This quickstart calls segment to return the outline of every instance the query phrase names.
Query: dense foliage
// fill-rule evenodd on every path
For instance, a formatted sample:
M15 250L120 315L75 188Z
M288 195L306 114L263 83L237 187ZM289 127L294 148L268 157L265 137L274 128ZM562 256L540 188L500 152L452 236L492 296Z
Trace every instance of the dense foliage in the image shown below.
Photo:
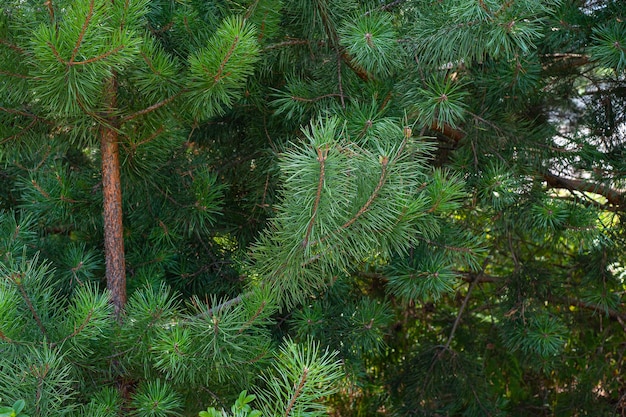
M626 8L618 0L392 0L181 0L3 0L0 10L0 414L39 416L455 416L605 416L626 414L625 263L623 216L626 211Z

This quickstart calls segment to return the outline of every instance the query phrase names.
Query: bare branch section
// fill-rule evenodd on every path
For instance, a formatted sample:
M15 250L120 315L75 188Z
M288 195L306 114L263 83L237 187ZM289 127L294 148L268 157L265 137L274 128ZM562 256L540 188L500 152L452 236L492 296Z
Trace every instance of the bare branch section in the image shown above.
M623 206L624 202L624 194L603 184L598 184L593 182L576 179L572 179L560 177L551 173L544 173L543 178L549 187L566 189L572 191L592 193L600 195L606 198L609 204L619 207Z

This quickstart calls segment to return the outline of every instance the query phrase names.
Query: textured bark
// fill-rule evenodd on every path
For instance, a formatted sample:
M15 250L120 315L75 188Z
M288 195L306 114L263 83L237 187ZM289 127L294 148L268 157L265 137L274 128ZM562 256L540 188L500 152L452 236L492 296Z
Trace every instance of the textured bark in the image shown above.
M110 125L102 127L100 133L102 165L103 207L104 229L104 241L107 284L118 321L121 317L126 300L126 287L125 264L123 234L121 184L119 154L118 134L115 128L115 116L113 115L116 105L117 84L114 77L108 83L107 88L109 119Z

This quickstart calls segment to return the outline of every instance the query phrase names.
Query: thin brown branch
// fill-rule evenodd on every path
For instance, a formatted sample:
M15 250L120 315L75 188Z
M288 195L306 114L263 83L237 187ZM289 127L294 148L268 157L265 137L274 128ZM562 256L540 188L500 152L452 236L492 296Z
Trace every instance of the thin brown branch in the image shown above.
M454 322L448 338L445 344L445 350L449 349L454 336L460 322L462 316L467 305L472 291L476 284L477 284L478 280L476 277L470 284L469 288L457 315Z
M239 334L243 333L247 328L251 326L254 322L260 315L265 308L266 306L266 301L263 301L260 306L251 318L247 321L241 327L238 331Z
M21 54L24 54L25 52L22 48L10 42L5 39L0 38L0 44L5 46Z
M234 51L235 50L240 39L238 35L234 39L232 44L221 63L217 73L213 78L215 83L219 82L222 78L223 76L223 72Z
M86 17L80 32L68 63L71 66L74 62L75 58L82 43L85 34L88 27L93 16L94 6L94 0L91 0L89 6L89 10Z
M54 45L50 42L47 42L47 44L50 48L57 61L63 65L68 65L68 64L61 56Z
M54 25L55 21L55 15L52 0L47 0L44 4L47 8L49 15L51 24Z
M342 108L345 109L345 104L343 87L341 71L341 55L337 53L337 67L338 85L341 104Z
M318 156L317 160L318 160L320 166L320 170L318 184L312 213L311 218L308 224L306 232L302 245L304 247L308 246L309 240L316 217L321 197L323 186L325 179L325 162L328 156L328 152L329 148L327 147L323 149L318 148L317 151Z
M292 396L286 408L284 416L287 417L291 416L291 411L295 404L299 396L300 396L308 375L308 367L303 367L302 375L298 384L295 388L295 391Z
M77 61L69 62L68 65L84 65L92 63L100 60L105 59L109 56L118 52L124 48L125 48L125 45L121 45L117 47L102 54L95 57L93 57L83 61Z
M31 312L32 315L43 335L48 338L48 334L42 321L32 303L21 282L24 277L20 274L15 274L8 276L11 280L17 287L24 301Z
M455 128L447 124L438 125L440 123L436 122L431 124L430 129L441 133L445 136L450 138L457 142L464 138L466 136L465 132Z
M549 187L566 189L572 191L578 191L584 193L591 193L600 195L606 198L609 203L615 206L621 207L624 203L624 194L603 184L600 184L588 181L560 177L549 172L543 174L543 178Z
M33 79L34 77L26 75L14 73L12 73L4 71L0 71L0 74L12 77L24 79Z
M373 77L363 68L354 62L351 56L346 52L342 50L341 56L348 67L363 81L367 82L371 81Z
M303 102L308 103L313 103L321 100L326 98L335 97L341 97L341 94L331 93L333 94L328 94L316 97L311 99L297 96L291 96L290 98L295 101Z
M309 45L311 41L304 39L292 39L294 40L289 40L281 42L266 46L263 50L264 52L270 50L277 49L288 46L303 45ZM325 44L325 42L321 41L317 43L321 45Z
M152 105L146 108L135 113L129 115L125 117L120 121L125 122L133 119L156 110L171 102L172 101L182 94L186 90L182 90L174 95Z
M598 312L603 312L607 314L611 319L618 321L621 325L626 327L624 323L626 320L626 315L616 310L600 306L587 302L581 300L566 298L560 298L556 300L560 303L581 308Z
M90 310L87 316L83 322L69 335L68 335L60 341L59 342L51 343L50 347L54 347L58 345L61 345L66 341L80 334L91 320L93 310Z
M366 202L352 218L345 223L339 228L344 229L349 227L360 217L369 210L369 208L374 201L378 196L386 180L387 176L387 167L389 162L389 158L385 155L381 160L381 172L378 183L374 189Z

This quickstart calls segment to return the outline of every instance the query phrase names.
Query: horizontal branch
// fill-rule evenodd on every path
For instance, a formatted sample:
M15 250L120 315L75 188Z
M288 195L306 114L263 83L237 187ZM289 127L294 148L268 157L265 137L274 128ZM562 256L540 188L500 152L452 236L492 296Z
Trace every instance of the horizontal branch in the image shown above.
M182 90L177 93L146 108L135 113L129 115L123 118L121 122L125 122L136 118L142 115L149 113L158 109L169 103L186 91Z
M571 191L575 191L592 193L600 195L606 198L609 203L615 206L622 206L624 203L624 194L606 185L578 179L572 179L560 177L548 172L543 174L543 178L549 187L567 189Z

